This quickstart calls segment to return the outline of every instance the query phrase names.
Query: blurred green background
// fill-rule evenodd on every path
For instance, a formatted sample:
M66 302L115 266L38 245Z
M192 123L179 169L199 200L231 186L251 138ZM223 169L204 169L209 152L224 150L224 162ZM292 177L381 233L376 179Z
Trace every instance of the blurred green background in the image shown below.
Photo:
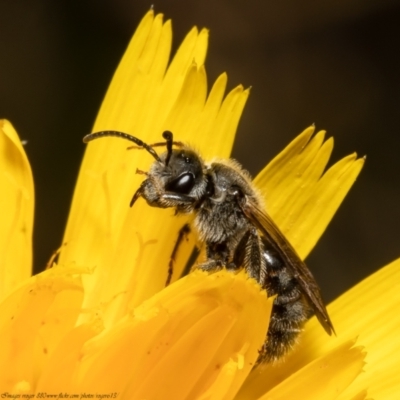
M354 151L368 156L363 172L328 229L307 261L322 288L325 298L329 301L372 272L400 255L399 241L400 203L399 171L400 41L400 2L392 0L286 1L237 0L171 1L159 0L153 7L173 20L175 48L193 25L210 28L210 45L206 65L210 84L223 70L228 72L230 89L240 83L253 88L240 124L233 155L254 175L303 129L313 123L335 137L334 161ZM0 1L0 117L10 119L23 139L28 141L26 149L33 168L36 190L35 239L35 272L43 269L50 255L60 244L72 194L84 147L81 138L89 132L111 77L139 21L153 3L142 0L71 1L64 0L4 1Z

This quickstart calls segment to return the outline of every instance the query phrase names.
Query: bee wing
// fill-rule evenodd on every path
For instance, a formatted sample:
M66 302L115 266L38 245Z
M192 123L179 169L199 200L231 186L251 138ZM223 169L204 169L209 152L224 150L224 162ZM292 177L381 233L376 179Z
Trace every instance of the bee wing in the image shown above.
M246 216L262 234L280 255L286 266L290 269L297 280L301 288L303 293L309 301L313 308L319 321L329 335L335 332L332 324L321 296L320 290L311 272L306 265L300 258L296 251L282 233L273 220L252 201L248 197L241 206L242 210Z

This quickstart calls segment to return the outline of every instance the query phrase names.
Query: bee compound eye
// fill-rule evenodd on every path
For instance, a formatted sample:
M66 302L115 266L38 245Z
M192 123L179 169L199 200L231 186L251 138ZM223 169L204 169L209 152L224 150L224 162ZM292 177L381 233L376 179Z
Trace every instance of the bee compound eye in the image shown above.
M165 189L168 191L181 194L188 194L191 190L193 187L195 183L195 179L192 173L184 173L177 178L167 184Z

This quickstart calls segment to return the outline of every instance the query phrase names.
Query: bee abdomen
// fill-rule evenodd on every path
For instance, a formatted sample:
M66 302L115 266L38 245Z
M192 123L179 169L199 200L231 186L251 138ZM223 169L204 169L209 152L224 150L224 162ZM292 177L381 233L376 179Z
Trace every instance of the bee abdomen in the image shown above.
M296 344L298 335L301 333L304 323L308 318L308 308L302 297L282 305L282 300L279 295L278 295L274 303L271 316L269 328L267 334L266 342L260 352L259 362L272 362L278 360L288 352Z
M296 344L298 336L301 332L304 324L310 314L309 307L302 294L298 283L285 265L273 250L265 250L264 256L267 270L265 286L269 296L276 296L272 310L269 328L267 334L266 341L261 350L258 362L273 362L281 358Z

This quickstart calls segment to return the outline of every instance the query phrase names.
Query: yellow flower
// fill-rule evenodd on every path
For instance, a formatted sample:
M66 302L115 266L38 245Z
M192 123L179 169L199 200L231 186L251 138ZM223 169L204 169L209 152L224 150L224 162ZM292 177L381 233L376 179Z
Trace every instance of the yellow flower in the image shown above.
M35 394L37 398L72 398L167 399L363 399L367 397L394 399L400 394L400 385L397 380L400 320L397 311L400 301L397 288L400 275L400 262L395 262L366 280L330 305L329 309L338 337L328 337L313 317L308 323L299 345L282 363L253 368L267 331L272 301L244 272L235 274L225 271L210 274L198 271L180 279L195 239L190 236L176 257L171 286L165 287L170 258L179 230L188 220L184 217L174 217L170 211L148 207L142 200L129 209L129 200L142 179L135 169L147 170L153 159L143 151L126 151L126 142L111 138L99 140L88 146L82 166L58 263L39 275L29 278L31 259L31 236L33 221L33 185L31 171L23 148L10 122L4 121L0 124L1 204L4 216L0 229L0 391L5 398L25 394ZM204 63L207 47L207 31L192 29L168 66L172 34L170 22L150 11L142 20L114 77L95 123L94 131L110 129L128 132L150 143L159 141L161 132L170 129L178 140L192 143L205 158L229 156L237 125L248 94L240 85L224 97L227 78L224 73L216 80L208 96ZM315 133L312 126L302 133L260 173L255 182L264 195L268 211L301 256L306 257L321 235L362 168L363 160L351 154L324 172L333 146L332 139L324 140L324 132Z

